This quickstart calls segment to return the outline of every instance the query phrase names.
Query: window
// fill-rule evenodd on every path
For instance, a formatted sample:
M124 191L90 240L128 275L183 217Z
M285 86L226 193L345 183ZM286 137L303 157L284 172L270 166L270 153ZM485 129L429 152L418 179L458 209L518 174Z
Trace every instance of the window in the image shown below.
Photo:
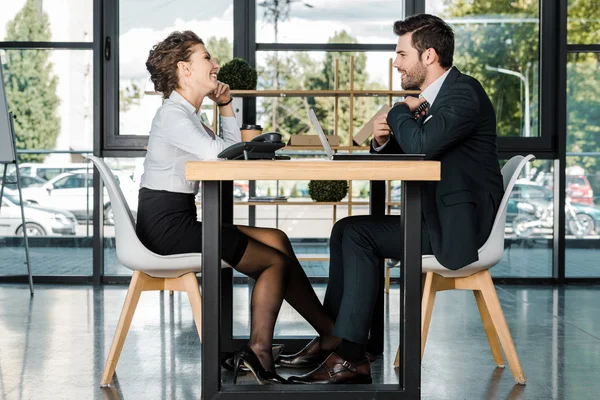
M257 0L256 5L256 41L263 43L349 43L345 37L337 36L334 40L330 38L340 32L346 32L357 39L359 43L391 43L395 41L392 26L393 19L400 19L403 14L403 1L385 0L372 1L367 4L359 1L313 1L309 0L305 1L282 2ZM310 25L310 29L305 28Z
M525 167L520 177L516 182L508 202L505 230L505 249L502 260L490 272L495 277L550 277L552 273L552 249L554 222L553 187L553 162L549 160L536 160ZM502 166L505 161L501 161Z
M539 5L537 1L517 2L486 2L450 0L426 0L426 11L442 18L452 26L455 32L455 44L454 63L461 71L478 79L485 89L496 111L498 135L508 137L535 137L540 135L539 124L539 63L540 59L539 44Z
M566 216L566 276L571 277L595 277L600 276L597 260L600 253L600 90L600 64L597 53L570 53L567 59L567 141L566 191L567 202L565 206ZM571 6L579 2L570 2Z
M60 2L52 1L24 0L2 1L2 12L0 16L0 41L31 41L54 42L93 42L93 0L61 0ZM15 29L15 22L25 21L35 27L26 34Z
M115 76L118 83L117 92L118 100L109 111L109 115L114 112L115 127L107 133L110 137L107 141L108 146L117 143L133 143L134 147L142 148L149 133L154 115L162 103L162 96L154 92L154 87L144 66L149 52L154 45L165 38L173 31L193 30L204 41L207 48L222 64L233 58L233 0L206 2L196 5L184 0L163 1L155 0L119 0L118 20L106 22L107 32L119 32L119 48L114 50L119 52L119 63L106 62L108 76ZM137 136L129 139L124 136ZM114 136L123 136L120 140Z
M593 0L568 0L568 6L567 37L568 43L577 44L596 44L600 43L600 8L597 1Z

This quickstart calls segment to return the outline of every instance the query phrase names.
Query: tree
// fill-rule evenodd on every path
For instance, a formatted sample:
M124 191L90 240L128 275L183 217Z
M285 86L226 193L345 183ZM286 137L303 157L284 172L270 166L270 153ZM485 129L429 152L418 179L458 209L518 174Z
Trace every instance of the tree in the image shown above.
M217 59L218 64L221 66L233 59L233 49L232 45L226 37L218 38L213 36L208 38L205 46L210 53L212 57Z
M279 57L277 64L279 68L278 78L282 88L289 90L320 90L335 89L335 61L339 59L339 89L350 89L350 59L354 55L354 88L359 89L367 87L371 89L385 89L382 85L370 82L366 66L366 54L356 52L328 52L322 62L317 62L307 53L298 53ZM329 97L282 97L277 104L277 125L273 124L272 104L264 102L259 114L267 118L264 129L269 130L276 129L287 137L294 134L303 133L312 128L307 116L308 109L313 108L326 130L333 131L335 98ZM386 100L382 98L375 98L355 97L353 115L355 134ZM340 98L338 113L338 133L343 144L350 144L349 134L350 118L349 98ZM259 86L272 88L275 64L269 57L265 63L266 67L259 69ZM356 39L343 30L329 39L329 43L356 43Z
M298 2L309 8L313 8L313 6L298 0L265 0L257 4L263 8L263 17L266 22L272 24L274 29L274 40L276 44L278 41L279 23L288 20L291 9L291 5ZM271 88L275 90L280 89L280 82L279 77L281 69L280 70L279 56L276 51L270 58L270 62L273 66ZM271 125L273 130L278 130L278 120L279 98L273 97L271 103Z
M459 68L481 80L496 109L499 134L513 136L521 133L524 102L521 96L521 83L516 77L485 70L485 65L497 66L525 73L529 61L533 73L530 77L530 83L532 124L531 129L533 135L537 134L538 106L536 84L538 80L539 34L538 24L526 21L530 19L537 19L539 15L539 0L522 0L508 2L454 0L448 8L446 17L470 17L474 18L508 16L523 20L515 23L493 24L477 23L461 24L455 23L456 40L455 63ZM567 151L597 153L600 149L600 65L600 58L597 53L572 53L567 57ZM569 44L600 44L600 3L596 0L570 0L568 8L567 33ZM567 166L578 165L584 167L589 175L600 172L600 157L584 156L567 157Z
M119 90L119 107L121 112L126 112L130 110L133 106L139 106L141 99L143 95L143 91L138 83L134 82L130 82L126 87Z
M596 53L573 53L568 55L567 62L567 151L596 153L600 151L600 55ZM570 0L568 10L568 17L567 35L569 43L578 44L600 44L600 3L595 0ZM599 174L600 170L600 157L584 156L567 157L567 166L577 165L583 167L589 175ZM599 189L596 180L590 180L596 195Z
M354 67L353 86L355 90L367 88L375 90L386 89L382 85L372 82L368 82L369 76L366 67L367 57L365 53L353 52L328 52L325 57L324 68L314 79L311 85L313 89L324 90L335 88L335 64L338 59L338 89L349 90L351 86L351 71L352 57L354 60ZM386 98L355 97L353 111L353 130L354 134L373 116L381 105L386 102ZM352 144L350 137L350 105L349 98L340 98L338 107L338 133L343 144ZM328 125L333 126L335 122L333 114L335 99L330 97L315 98L316 111L317 115L321 121L328 121ZM347 32L341 31L334 34L327 42L331 43L358 43L358 41Z
M462 71L480 80L487 92L495 108L497 119L497 131L499 136L524 136L524 120L526 103L530 105L531 119L530 131L533 137L538 135L537 121L538 119L537 72L539 64L539 25L537 21L539 14L539 0L521 0L513 2L478 1L456 0L448 9L445 16L459 20L454 23L456 48L454 55L454 64ZM492 70L488 70L485 66L497 67L529 75L529 102L525 101L523 84L519 78ZM513 21L504 23L492 22L487 24L486 19L501 19L510 17ZM472 23L473 18L480 19L482 23ZM472 19L462 24L459 19Z
M53 65L49 61L49 52L45 50L7 50L7 63L4 67L4 73L6 81L6 93L9 110L17 116L15 123L18 149L54 149L60 129L60 122L57 112L59 101L56 91L58 79L52 72ZM13 20L7 23L6 41L38 41L42 42L51 40L50 26L47 14L43 12L38 1L34 0L27 0L22 9L18 12ZM37 154L20 155L20 160L24 162L42 162L45 156Z

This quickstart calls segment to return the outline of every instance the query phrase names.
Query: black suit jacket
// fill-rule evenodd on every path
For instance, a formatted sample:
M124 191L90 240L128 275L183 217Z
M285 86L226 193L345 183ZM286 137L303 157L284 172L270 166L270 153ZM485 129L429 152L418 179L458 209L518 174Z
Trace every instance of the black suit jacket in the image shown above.
M494 109L485 91L477 80L452 68L445 80L431 108L426 115L415 120L408 106L401 103L390 110L386 120L394 134L381 153L424 153L427 159L441 161L441 181L423 183L422 211L424 223L429 235L434 254L440 263L447 268L456 270L478 260L478 250L488 238L504 192L503 182L499 167L496 139L496 122Z

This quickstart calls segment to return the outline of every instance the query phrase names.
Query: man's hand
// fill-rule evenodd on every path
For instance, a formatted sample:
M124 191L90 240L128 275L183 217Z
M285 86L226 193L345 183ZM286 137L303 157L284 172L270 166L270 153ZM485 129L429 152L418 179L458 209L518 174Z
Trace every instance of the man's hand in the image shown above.
M378 146L379 147L385 144L389 140L389 136L391 132L391 130L386 121L388 112L385 112L376 117L373 124L374 132L374 139Z
M208 94L209 99L218 104L220 104L228 102L230 98L230 88L228 84L218 81L217 84L217 88L212 92Z
M406 104L409 108L411 112L415 112L416 109L421 105L427 101L424 97L418 98L413 97L411 96L407 96L402 103Z

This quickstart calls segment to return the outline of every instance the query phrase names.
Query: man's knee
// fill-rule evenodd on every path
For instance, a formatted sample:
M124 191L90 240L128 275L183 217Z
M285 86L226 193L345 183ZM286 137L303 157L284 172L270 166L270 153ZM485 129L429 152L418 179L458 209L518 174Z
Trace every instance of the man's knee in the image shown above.
M345 230L347 226L354 223L356 219L356 216L351 216L343 218L335 223L332 230L331 237L332 242L337 241L341 243L344 235Z
M356 246L365 246L370 243L369 236L369 231L364 224L358 222L354 222L346 225L344 232L343 241L342 240L343 245Z

